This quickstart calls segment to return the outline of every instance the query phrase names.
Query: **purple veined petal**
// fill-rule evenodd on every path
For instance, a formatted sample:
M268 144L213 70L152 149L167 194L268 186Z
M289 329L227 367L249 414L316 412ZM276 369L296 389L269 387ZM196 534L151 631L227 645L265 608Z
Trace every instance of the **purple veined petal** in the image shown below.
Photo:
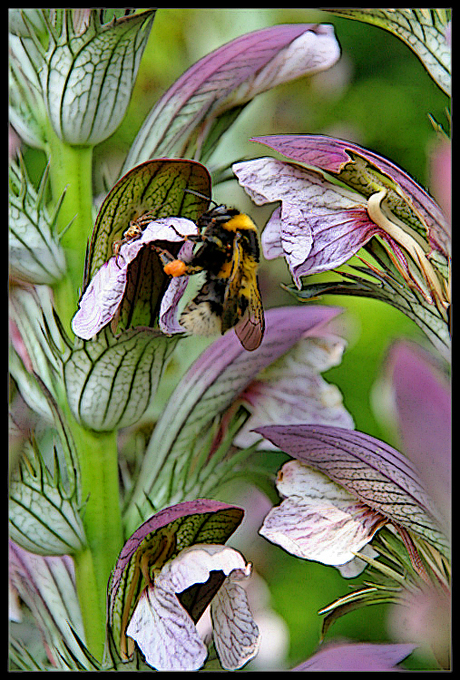
M155 581L153 584L145 589L140 597L126 630L126 635L136 641L144 656L147 664L159 671L198 671L203 665L207 656L207 649L200 637L192 620L180 603L173 591L165 589Z
M271 225L273 215L267 225L269 232L273 234L273 227L279 229L280 242L283 256L285 256L290 269L297 286L300 286L299 272L301 272L313 247L314 239L313 231L305 218L305 214L300 207L283 202L279 212L275 211L274 215L275 225ZM264 237L265 229L262 235L262 247L264 250L264 255L268 258L264 248L266 241Z
M174 242L183 242L183 237L198 233L197 225L187 218L172 217L159 219L149 223L139 238L123 244L117 256L111 257L97 272L89 284L79 303L79 308L72 321L72 329L77 336L85 340L89 340L93 337L114 318L123 298L127 281L128 269L130 264L137 256L142 248L159 241Z
M79 303L79 308L72 320L72 331L79 337L85 340L89 340L108 324L115 315L123 297L126 281L126 268L122 269L117 266L115 258L111 258L108 262L103 265L91 281Z
M310 425L275 426L260 427L256 430L286 453L326 475L364 503L394 522L421 536L445 554L449 552L448 540L440 528L442 524L439 514L425 490L416 471L409 460L396 450L382 441L364 433L332 426Z
M213 626L213 634L214 642L222 667L226 670L236 670L242 667L257 654L260 641L260 633L251 613L246 592L238 581L250 575L250 564L245 569L239 569L239 575L236 570L227 577L211 603L211 614Z
M185 330L179 323L177 319L177 307L186 289L188 281L188 276L173 277L161 301L159 316L159 325L161 330L167 334L171 334L185 332ZM181 253L179 256L182 257Z
M415 649L416 645L412 644L393 644L355 643L335 644L326 645L306 661L293 669L293 671L331 671L346 672L369 671L388 671L392 669Z
M182 333L186 331L179 323L177 316L177 311L178 305L187 287L189 277L185 275L178 277L173 276L161 300L159 316L159 328L166 334ZM190 241L186 241L180 249L177 256L180 259L187 261L191 258L193 250L193 245Z
M351 162L352 158L349 152L358 154L376 167L381 172L389 177L403 190L406 199L411 203L413 208L423 219L428 229L428 237L432 246L446 255L450 252L450 226L440 208L427 192L405 172L390 161L373 152L347 141L320 135L272 135L274 136L256 137L251 140L261 143L295 161L306 164L331 173L340 173L346 164Z
M289 217L282 220L282 240L284 252L296 286L301 287L300 277L333 269L345 263L354 255L376 234L382 235L380 230L370 219L364 207L357 209L330 211L326 210L306 215L297 209L289 213ZM307 256L303 256L301 247L297 241L296 235L301 228L312 234L312 244Z
M262 248L265 258L269 260L284 256L283 245L281 234L282 223L281 220L281 208L277 207L274 211L267 222L261 236L261 242ZM305 238L309 238L310 243L307 242L306 247L307 249L311 248L311 235L306 233Z
M224 45L197 62L182 75L157 103L138 134L125 164L127 168L149 157L168 155L184 134L189 135L206 117L210 118L247 101L258 93L279 83L327 68L338 59L340 52L332 27L312 24L285 24L271 27L246 34Z

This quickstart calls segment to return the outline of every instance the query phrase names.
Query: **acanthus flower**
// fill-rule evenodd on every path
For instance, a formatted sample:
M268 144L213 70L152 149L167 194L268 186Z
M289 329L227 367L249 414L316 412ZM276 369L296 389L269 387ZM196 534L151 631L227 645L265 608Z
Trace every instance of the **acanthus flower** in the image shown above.
M298 505L295 512L298 522L302 522L305 515L302 505L315 504L317 497L327 496L334 507L336 497L340 502L337 507L349 505L348 519L358 520L356 527L349 532L347 544L351 553L356 552L355 536L369 525L370 529L363 545L371 540L376 530L388 522L394 525L410 546L411 541L407 536L411 533L424 540L446 557L449 553L449 544L439 512L426 491L414 467L406 457L385 443L361 432L325 425L273 426L257 428L258 432L295 459L279 477L282 493L294 498L290 502ZM297 538L293 536L292 529L297 530L297 525L286 515L287 521L282 519L276 522L272 517L283 512L283 502L280 507L271 511L267 517L262 530L263 535L270 537L270 525L275 524L276 530L273 540L279 543L282 536L286 533L285 541L300 542L297 554L301 551L307 554L317 542L324 555L328 553L328 544L323 540L318 542L315 531L303 532ZM346 551L344 547L338 549L331 538L331 550L336 553L333 559L320 559L329 564L343 564ZM317 479L318 472L333 482L326 495L325 491L329 485L326 479L321 482ZM327 531L335 530L332 523ZM314 488L323 489L315 493ZM340 533L341 529L340 522L337 527ZM343 489L347 492L342 499ZM356 506L351 502L354 497ZM309 478L316 480L310 483Z
M119 311L129 283L129 267L143 249L161 250L168 244L177 244L181 247L178 253L179 257L190 257L192 246L191 242L185 242L186 236L198 234L198 230L195 223L186 218L173 217L152 220L145 226L140 237L122 244L118 252L102 265L91 281L80 301L78 311L72 320L72 327L76 335L88 341L110 322L116 323ZM183 330L175 321L174 311L187 283L184 277L173 279L161 300L159 316L160 327L165 333L182 332Z
M370 279L344 274L350 281L340 284L325 284L314 289L305 284L298 296L303 298L323 292L359 294L382 299L400 308L425 330L441 351L449 353L448 309L450 304L450 225L434 200L402 170L389 161L355 144L319 135L280 135L253 139L288 157L289 161L270 158L260 158L235 164L233 169L241 185L257 205L279 201L282 205L273 212L262 235L262 246L267 260L284 255L298 290L302 288L301 277L333 269L344 264L364 246L383 268L367 263L367 268L360 268ZM374 237L379 237L384 248L382 256Z
M259 632L250 612L246 594L239 582L250 576L251 567L239 552L222 544L231 535L242 520L243 512L240 508L215 501L201 499L180 503L162 510L141 525L127 541L114 568L109 586L109 615L110 653L115 665L120 659L125 663L134 655L134 641L142 651L148 665L158 670L199 670L207 660L207 648L196 628L196 624L210 603L214 642L223 667L228 670L240 668L256 654L259 642Z

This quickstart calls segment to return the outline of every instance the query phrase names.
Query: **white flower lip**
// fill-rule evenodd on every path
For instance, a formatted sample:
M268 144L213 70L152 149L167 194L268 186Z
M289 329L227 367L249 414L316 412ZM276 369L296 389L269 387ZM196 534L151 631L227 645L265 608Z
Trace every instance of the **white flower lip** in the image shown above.
M193 621L178 599L177 594L196 584L206 583L212 572L222 571L226 578L211 603L211 614L213 622L213 636L223 667L229 670L240 668L256 654L259 641L259 632L249 609L245 592L238 582L250 575L251 567L237 550L221 545L197 544L183 550L177 557L166 563L154 580L142 593L126 631L127 635L135 640L142 651L148 664L159 670L199 670L207 657L207 649L200 637Z
M355 558L356 554L371 540L375 533L386 521L378 513L371 511L347 491L321 473L296 460L292 460L284 465L277 483L278 491L286 498L283 502L269 512L260 531L263 536L296 556L336 566L345 564Z
M127 280L127 272L129 264L135 259L141 249L147 245L158 241L181 242L186 236L198 233L197 225L189 219L177 217L155 219L147 225L139 239L123 244L118 255L110 258L97 272L88 286L79 304L79 308L72 321L72 329L77 336L85 340L91 339L105 326L112 320L123 298ZM175 295L169 304L174 305Z

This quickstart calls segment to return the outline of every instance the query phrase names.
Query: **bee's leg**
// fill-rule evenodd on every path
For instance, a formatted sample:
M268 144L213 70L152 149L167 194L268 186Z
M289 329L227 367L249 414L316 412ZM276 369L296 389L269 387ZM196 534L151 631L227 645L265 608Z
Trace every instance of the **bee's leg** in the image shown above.
M156 252L160 259L163 265L164 266L173 261L177 258L174 256L168 251L164 249L158 247L151 244L151 248Z
M163 265L165 273L171 276L191 275L192 274L197 273L203 270L203 266L194 266L186 263L174 256L168 251L152 245L153 250L157 253Z
M185 269L185 273L188 275L192 275L203 271L204 267L199 265L195 265L187 264Z
M201 243L203 240L203 236L200 234L191 234L189 235L185 235L181 237L186 241L188 241L194 243Z
M200 234L194 234L184 235L179 232L174 226L175 225L170 225L170 226L175 232L178 236L185 241L189 241L193 243L195 243L202 242L203 238Z

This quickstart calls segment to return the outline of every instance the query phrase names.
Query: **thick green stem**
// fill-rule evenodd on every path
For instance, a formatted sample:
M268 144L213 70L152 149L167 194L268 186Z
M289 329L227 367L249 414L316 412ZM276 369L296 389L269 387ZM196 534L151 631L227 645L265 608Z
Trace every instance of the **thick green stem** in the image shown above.
M78 452L81 485L82 517L87 543L84 550L75 556L76 583L84 623L86 643L91 653L102 661L106 627L106 605L107 583L122 545L122 531L118 471L116 432L98 433L87 430L74 420L64 399L63 407L67 414ZM66 330L70 331L70 321L76 310L83 274L86 246L93 225L92 206L92 147L71 147L63 142L50 129L48 137L50 145L50 175L54 202L67 190L59 215L59 228L61 235L61 243L66 252L67 276L54 287L54 296L56 310ZM71 226L62 234L62 230L71 222Z
M106 600L108 580L122 546L122 532L118 470L116 432L106 433L94 433L80 428L79 433L74 430L78 437L77 446L79 453L82 490L82 499L84 504L83 521L87 542L85 550L75 556L77 591L82 612L87 646L97 658L102 659L106 626Z
M80 289L82 284L86 245L93 226L92 199L92 147L77 147L64 144L51 130L49 135L50 149L50 174L53 197L56 202L65 190L65 197L59 215L59 224L60 232L72 222L71 226L62 234L61 243L66 252L67 274L54 288L56 307L66 330L70 330L70 321L76 310Z

